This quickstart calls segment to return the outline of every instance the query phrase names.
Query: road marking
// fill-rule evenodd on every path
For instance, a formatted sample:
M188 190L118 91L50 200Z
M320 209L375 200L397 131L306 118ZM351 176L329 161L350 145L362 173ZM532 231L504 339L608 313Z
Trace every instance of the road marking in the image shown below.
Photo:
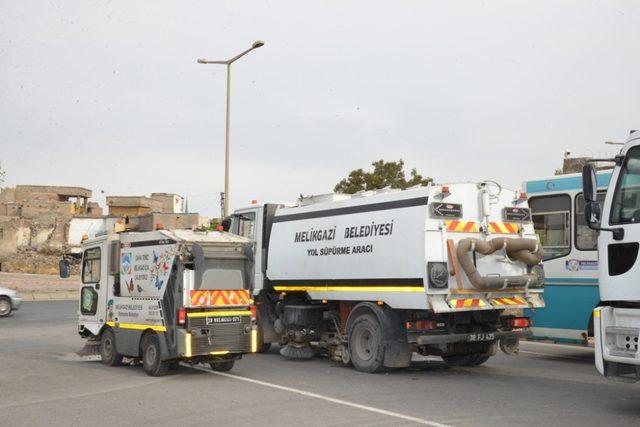
M589 359L582 357L571 356L561 355L551 353L547 353L535 352L524 350L520 350L519 353L529 354L548 357L566 359L579 360L584 361Z
M199 367L192 367L205 372L237 380L243 381L300 395L326 401L337 404L375 413L403 420L434 427L452 427L448 425L411 416L381 409L365 405L355 403L315 393L262 381L227 373L212 371L208 369Z
M520 341L520 344L528 345L531 344L535 346L540 346L552 348L561 348L582 351L587 351L591 352L595 349L592 347L582 346L578 345L574 345L560 344L544 342L534 341Z

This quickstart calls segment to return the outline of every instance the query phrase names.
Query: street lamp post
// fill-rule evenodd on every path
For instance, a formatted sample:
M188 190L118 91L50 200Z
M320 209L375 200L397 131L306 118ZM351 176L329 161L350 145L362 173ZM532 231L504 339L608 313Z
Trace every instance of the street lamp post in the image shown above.
M226 130L225 153L225 170L224 189L223 218L228 216L229 194L229 172L230 150L230 93L231 71L231 64L239 59L251 51L264 45L263 41L258 40L254 42L250 48L230 59L222 61L212 61L205 59L198 59L197 62L201 64L219 64L226 65L227 71L226 107Z

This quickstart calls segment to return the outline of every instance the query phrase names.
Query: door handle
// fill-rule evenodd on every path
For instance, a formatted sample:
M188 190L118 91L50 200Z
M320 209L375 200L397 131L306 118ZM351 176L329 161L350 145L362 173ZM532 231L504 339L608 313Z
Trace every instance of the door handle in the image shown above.
M100 289L100 284L98 283L95 284L95 289L98 290Z

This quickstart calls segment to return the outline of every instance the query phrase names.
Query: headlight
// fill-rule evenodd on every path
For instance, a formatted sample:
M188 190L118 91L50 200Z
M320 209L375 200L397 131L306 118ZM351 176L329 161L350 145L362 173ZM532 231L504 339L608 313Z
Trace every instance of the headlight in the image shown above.
M427 262L428 278L428 284L429 288L438 289L444 289L448 288L449 273L446 262Z

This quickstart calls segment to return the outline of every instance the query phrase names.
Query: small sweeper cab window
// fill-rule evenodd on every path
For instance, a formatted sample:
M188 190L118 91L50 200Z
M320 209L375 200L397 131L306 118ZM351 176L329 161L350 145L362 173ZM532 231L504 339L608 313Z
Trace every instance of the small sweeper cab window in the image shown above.
M97 283L100 279L100 264L101 252L99 247L97 247L88 249L84 252L82 274L82 279L83 283Z

